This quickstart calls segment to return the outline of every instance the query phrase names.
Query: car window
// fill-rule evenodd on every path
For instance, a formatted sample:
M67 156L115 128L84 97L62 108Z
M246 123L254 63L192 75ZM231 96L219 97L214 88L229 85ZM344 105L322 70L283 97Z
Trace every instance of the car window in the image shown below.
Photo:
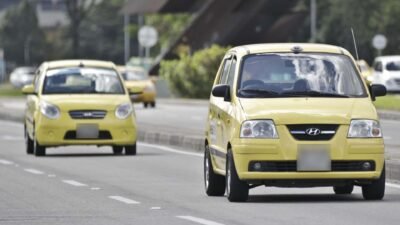
M229 58L225 59L225 60L221 76L220 75L220 79L218 83L221 84L225 84L227 83L228 73L229 75L229 70L231 63L231 58Z
M343 55L327 54L303 54L283 53L281 54L272 54L252 55L245 57L241 72L240 82L238 86L238 92L241 97L269 97L272 95L275 97L295 97L299 96L316 97L332 96L333 97L356 97L367 96L362 81L356 71L356 67L348 57Z
M235 56L232 60L232 61L229 72L226 83L227 85L228 83L231 88L233 87L234 77L236 69L236 65L237 61Z
M35 93L39 93L40 80L42 71L42 67L38 68L40 69L37 69L35 73L34 84Z
M380 61L376 61L374 64L374 70L377 71L382 72L383 68L382 69L383 65L382 67L382 62Z
M145 80L149 79L147 73L145 71L139 70L124 70L126 71L122 71L121 74L124 79L125 80L130 81L134 81Z
M400 61L390 61L386 63L386 70L391 71L400 71Z
M47 71L43 87L43 94L124 94L124 90L120 79L116 71L111 69L99 68L88 68L90 67L78 68L73 67L69 68L52 69Z

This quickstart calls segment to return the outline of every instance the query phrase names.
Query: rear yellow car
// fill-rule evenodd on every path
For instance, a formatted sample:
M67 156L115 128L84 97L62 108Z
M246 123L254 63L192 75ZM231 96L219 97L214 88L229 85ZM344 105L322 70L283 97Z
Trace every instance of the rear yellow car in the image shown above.
M155 86L153 80L149 77L147 73L144 69L140 67L126 66L118 66L118 69L125 81L125 84L129 90L134 94L130 95L132 102L141 102L146 109L149 106L153 108L156 106L156 95L157 95Z
M332 186L336 194L351 194L355 185L361 186L364 199L375 200L384 198L385 181L384 143L376 109L372 103L376 96L386 95L386 88L381 85L367 85L362 78L350 53L344 49L336 46L317 44L261 44L236 47L227 52L217 73L210 100L205 142L204 175L206 193L211 196L224 196L225 190L230 201L247 201L250 189L257 186L300 187Z
M23 93L27 95L27 104L25 116L25 137L27 153L42 156L46 154L46 149L51 147L78 145L112 146L114 154L121 154L124 149L126 155L136 155L136 146L137 130L134 110L129 98L129 94L114 64L110 62L87 60L62 60L42 63L36 73L33 85L28 85L23 88Z
M372 69L365 60L357 60L356 62L358 66L361 73L362 77L366 80L367 84L371 84L373 80L372 73Z

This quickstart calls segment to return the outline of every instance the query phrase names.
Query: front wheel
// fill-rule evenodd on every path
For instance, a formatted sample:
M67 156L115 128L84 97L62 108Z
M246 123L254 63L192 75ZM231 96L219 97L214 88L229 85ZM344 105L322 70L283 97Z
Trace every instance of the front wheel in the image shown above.
M385 192L385 166L384 166L379 179L378 180L374 180L372 183L365 185L362 186L362 193L365 200L379 200L383 199Z
M28 132L25 127L24 132L25 141L26 153L29 154L33 154L34 152L34 142L29 136Z
M43 146L38 143L36 139L34 141L34 155L37 156L45 156L46 154L46 147Z
M231 202L243 202L247 201L249 193L249 187L247 183L239 179L235 166L232 152L229 150L227 155L226 166L226 188L228 200Z
M204 176L205 190L207 195L210 196L223 196L225 192L225 177L221 175L215 173L212 166L212 162L208 144L205 148L204 161Z
M128 155L136 155L137 151L136 150L136 143L133 145L125 146L125 154Z

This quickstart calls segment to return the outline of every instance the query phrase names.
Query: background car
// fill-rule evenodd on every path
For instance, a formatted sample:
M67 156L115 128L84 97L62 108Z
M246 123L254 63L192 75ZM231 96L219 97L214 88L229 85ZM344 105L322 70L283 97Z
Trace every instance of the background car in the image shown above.
M373 74L372 69L368 64L366 61L361 59L362 60L357 60L356 62L360 70L361 74L366 81L370 84L373 81L372 72Z
M117 66L118 69L125 81L127 88L133 92L138 93L131 96L132 102L142 102L144 107L146 108L150 105L153 109L156 105L156 95L157 95L155 86L153 81L148 75L147 71L141 67L125 66Z
M135 114L129 95L122 79L117 72L114 64L110 62L89 60L62 60L43 63L39 69L40 73L35 78L34 84L28 85L23 88L23 93L28 95L24 122L25 126L26 153L38 156L46 155L46 148L59 146L78 145L112 146L114 154L121 154L125 148L125 155L136 155L136 138L137 134Z
M373 65L373 84L381 84L385 86L389 92L400 92L400 56L380 56L375 59Z
M35 74L36 68L34 67L19 67L12 71L12 72L10 75L10 82L13 86L17 88L21 88L26 85L32 83Z

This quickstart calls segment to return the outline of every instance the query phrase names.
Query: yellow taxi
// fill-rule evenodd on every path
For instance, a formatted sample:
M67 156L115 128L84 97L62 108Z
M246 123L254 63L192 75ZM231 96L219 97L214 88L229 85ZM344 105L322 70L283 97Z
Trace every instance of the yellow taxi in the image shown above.
M223 196L226 188L227 198L231 201L247 201L250 189L258 186L299 187L332 186L335 194L351 194L355 185L361 186L364 199L375 200L384 198L385 180L384 143L376 109L372 102L376 96L386 95L386 88L381 85L368 86L363 80L352 56L347 50L336 46L317 44L287 44L263 44L242 46L231 49L226 53L216 77L210 98L208 121L206 125L204 164L204 179L206 193L210 196Z
M156 105L156 95L157 95L155 86L153 81L148 75L145 69L141 67L127 66L118 66L118 69L125 81L125 84L129 90L138 94L131 95L132 102L142 102L144 107L146 108L150 105L153 109Z
M26 152L38 156L46 155L46 149L52 147L78 145L112 146L114 154L120 154L125 150L126 155L136 155L137 126L133 107L127 90L113 63L109 62L89 60L64 60L58 61L44 62L37 70L33 84L25 86L22 91L27 95L27 103L24 123L25 132Z
M356 62L358 66L362 76L367 82L369 84L371 84L373 80L372 74L372 70L371 68L366 61L361 59L362 60L357 60Z

